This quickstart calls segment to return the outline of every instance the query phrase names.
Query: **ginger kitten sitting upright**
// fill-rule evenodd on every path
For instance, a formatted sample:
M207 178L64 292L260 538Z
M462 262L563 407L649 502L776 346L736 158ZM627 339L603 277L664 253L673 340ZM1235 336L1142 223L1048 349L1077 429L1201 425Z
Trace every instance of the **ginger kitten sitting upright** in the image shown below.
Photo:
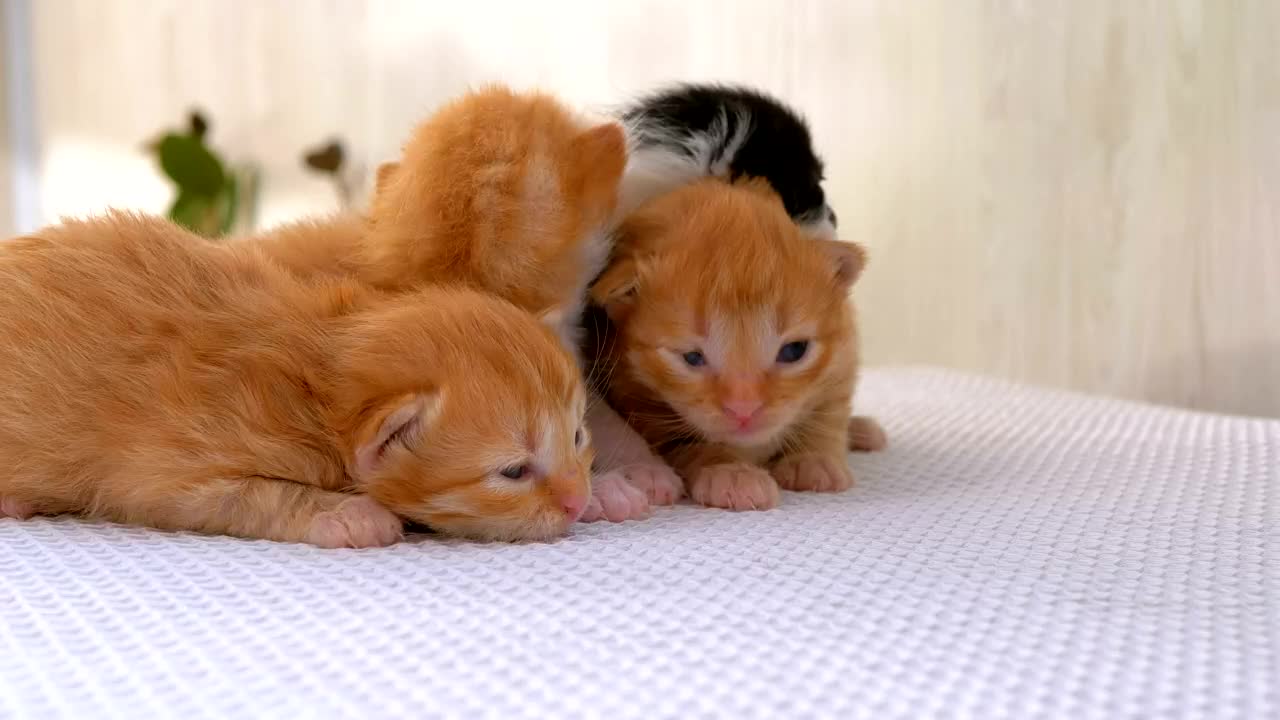
M595 124L582 120L552 96L490 86L447 103L418 127L404 147L400 161L379 168L376 190L365 220L339 219L329 224L304 223L283 228L258 243L297 273L350 273L387 291L404 291L429 283L461 283L501 297L555 324L566 347L577 353L586 286L601 272L611 252L611 221L627 156L623 129L615 122ZM587 419L597 451L597 474L593 480L593 500L583 518L621 520L646 515L650 502L673 503L681 490L679 478L605 402L592 401Z
M858 367L857 334L847 292L863 268L865 256L859 245L806 237L788 215L777 195L760 179L732 185L711 179L696 182L648 202L622 224L614 261L591 290L594 299L606 309L616 333L604 343L603 363L615 365L609 388L609 400L685 477L691 497L702 504L738 510L772 508L779 502L778 488L838 492L854 481L846 462L850 408ZM869 419L859 418L861 424L878 427Z

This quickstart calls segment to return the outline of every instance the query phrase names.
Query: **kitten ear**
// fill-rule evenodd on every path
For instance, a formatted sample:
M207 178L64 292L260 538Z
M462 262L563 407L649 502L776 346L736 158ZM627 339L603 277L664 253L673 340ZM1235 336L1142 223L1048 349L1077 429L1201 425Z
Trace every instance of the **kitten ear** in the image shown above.
M813 241L818 243L832 260L835 270L834 277L839 287L846 290L850 288L861 274L867 262L867 254L865 248L855 243L837 240L827 240L814 238Z
M375 182L375 193L379 193L383 192L391 181L394 175L399 168L399 162L390 162L379 165L376 171Z
M364 439L355 450L355 462L358 479L366 479L380 468L388 452L396 442L410 445L420 441L424 432L439 409L439 393L418 393L404 396L384 405L379 412L375 412L362 430L361 435Z
M602 160L612 160L612 163L601 163L607 165L617 164L621 173L621 166L625 164L627 149L626 137L622 125L616 122L609 122L594 126L578 134L572 141L576 150Z
M620 124L612 122L595 126L578 134L571 142L580 188L598 202L606 201L611 212L627 161L627 143L625 134Z
M604 308L611 320L621 320L634 302L639 283L636 261L632 258L624 257L612 262L596 281L590 291L591 301Z

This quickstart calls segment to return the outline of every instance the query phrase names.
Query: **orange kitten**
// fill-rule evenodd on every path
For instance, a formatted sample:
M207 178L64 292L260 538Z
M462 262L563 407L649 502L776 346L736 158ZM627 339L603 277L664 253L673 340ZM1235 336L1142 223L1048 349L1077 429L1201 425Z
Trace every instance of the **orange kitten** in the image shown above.
M441 288L390 296L348 280L305 281L279 267L250 244L210 244L158 218L115 214L54 227L0 245L0 434L0 513L18 517L39 513L72 513L163 528L335 546L382 546L400 537L403 517L452 534L489 539L541 539L561 535L589 502L589 452L581 427L586 395L576 365L548 328L511 304L473 291Z
M587 284L601 272L610 252L610 224L626 159L626 140L618 123L591 124L580 118L551 96L492 86L447 103L414 131L398 162L382 166L366 221L339 220L339 241L311 242L314 222L287 227L257 242L293 270L306 274L351 272L385 290L402 291L433 282L463 283L499 296L555 324L565 345L576 353ZM621 520L646 515L650 501L673 503L681 490L679 478L605 402L590 402L588 422L599 457L592 502L583 518Z
M610 401L687 479L690 495L701 504L740 510L769 508L778 504L778 489L833 491L847 489L853 480L846 462L850 405L858 367L857 337L847 292L865 264L860 246L804 236L764 180L730 185L715 179L697 182L646 203L622 225L615 261L594 286L593 296L606 310L616 329L603 361L615 365L610 382Z

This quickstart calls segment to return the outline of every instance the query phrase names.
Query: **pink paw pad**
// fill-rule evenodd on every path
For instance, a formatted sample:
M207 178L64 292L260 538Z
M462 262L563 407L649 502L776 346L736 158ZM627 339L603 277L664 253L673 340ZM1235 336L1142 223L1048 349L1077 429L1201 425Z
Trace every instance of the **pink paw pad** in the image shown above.
M35 514L34 504L11 497L5 496L0 496L0 517L8 517L18 519L25 519L29 518Z
M398 517L371 498L361 495L345 500L333 510L320 513L313 518L307 533L306 542L324 548L354 548L379 547L391 545L403 537L403 523Z
M822 492L837 492L845 490L852 486L854 478L843 457L820 455L801 455L790 457L785 457L777 462L772 469L773 476L782 488L795 491Z
M684 493L684 485L678 474L670 467L663 463L627 465L617 470L632 486L644 493L650 503L657 505L671 505L678 501Z
M780 495L778 485L767 471L754 465L738 463L707 466L699 471L689 488L691 498L702 505L738 511L773 509L779 504Z
M587 507L579 519L583 522L592 522L604 519L613 522L646 518L650 512L649 500L643 492L630 484L620 471L611 471L592 478L592 495Z

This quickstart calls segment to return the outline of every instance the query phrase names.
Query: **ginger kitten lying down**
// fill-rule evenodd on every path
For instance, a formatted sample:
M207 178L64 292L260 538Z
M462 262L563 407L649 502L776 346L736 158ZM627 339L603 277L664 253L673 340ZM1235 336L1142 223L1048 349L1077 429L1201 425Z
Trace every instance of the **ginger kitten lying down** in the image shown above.
M112 213L99 219L62 224L0 245L0 464L0 515L71 513L157 527L338 547L386 545L400 537L403 517L445 532L484 539L546 539L563 534L589 501L590 450L581 431L586 397L577 366L549 328L505 301L463 289L432 289L391 296L347 280L303 281L248 244L212 244L161 219Z
M857 335L847 293L864 266L864 252L858 245L806 237L796 225L766 181L754 180L733 185L711 178L696 182L646 203L622 224L614 261L591 290L594 299L606 309L616 333L605 341L600 363L614 367L609 386L610 402L668 459L686 480L691 497L701 504L738 510L772 508L779 502L778 489L832 491L847 489L853 480L846 462L850 408L858 367ZM870 418L857 418L858 426L879 429Z
M586 287L603 268L611 250L611 221L626 160L626 141L619 123L593 124L578 117L552 96L489 86L447 103L415 130L397 163L382 165L367 219L345 218L287 226L253 242L299 274L351 274L388 291L404 292L428 283L460 283L495 294L557 325L565 346L577 352ZM645 516L650 502L669 503L679 498L680 479L604 401L588 402L587 421L598 456L592 500L582 518L618 520Z

